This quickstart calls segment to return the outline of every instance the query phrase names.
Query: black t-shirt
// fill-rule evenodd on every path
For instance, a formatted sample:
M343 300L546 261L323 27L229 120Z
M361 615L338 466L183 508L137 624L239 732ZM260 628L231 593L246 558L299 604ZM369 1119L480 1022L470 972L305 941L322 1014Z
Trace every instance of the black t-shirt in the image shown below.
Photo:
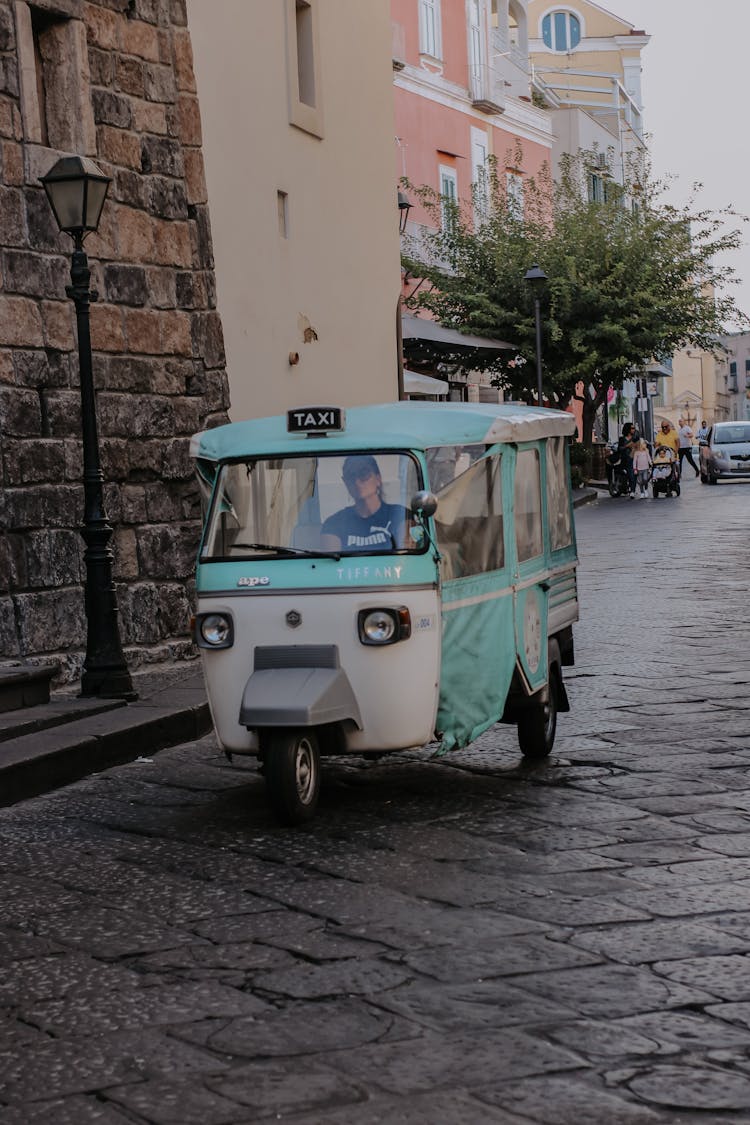
M621 435L618 441L618 452L623 460L623 462L626 457L632 460L634 439L631 431L631 435Z
M375 512L364 518L359 516L354 506L347 507L329 517L322 526L322 535L330 534L338 537L344 550L357 552L380 551L404 547L405 524L408 517L407 509L399 505L383 503Z

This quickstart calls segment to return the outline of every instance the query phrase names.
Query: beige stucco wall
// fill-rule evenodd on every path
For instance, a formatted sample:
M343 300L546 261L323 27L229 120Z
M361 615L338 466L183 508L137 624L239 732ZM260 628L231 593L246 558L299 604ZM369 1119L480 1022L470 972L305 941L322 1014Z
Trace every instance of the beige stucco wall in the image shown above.
M540 21L547 13L557 11L568 11L578 16L581 22L582 39L606 38L627 35L632 25L612 12L586 0L572 0L559 4L550 3L550 0L528 0L528 39L541 39ZM617 1L613 0L613 7Z
M639 151L642 146L642 123L627 103L623 90L633 99L638 112L641 108L641 52L650 40L648 36L617 16L586 0L575 0L560 6L551 5L548 0L529 0L529 44L531 60L537 74L550 85L563 104L569 102L583 107L590 106L599 122L626 151ZM577 47L567 52L559 52L548 48L542 40L542 19L556 9L576 14L580 22L581 40ZM602 111L603 105L612 105L613 109L609 114Z
M729 367L727 358L719 352L715 354L694 347L677 350L673 356L673 378L665 380L665 406L660 413L676 423L679 417L687 413L697 418L696 430L704 418L710 424L742 416L736 406L732 410L732 397L728 391L728 375ZM744 379L744 371L740 377Z
M400 290L398 215L393 174L393 106L389 0L311 0L317 11L317 98L321 112L322 137L291 124L288 78L288 20L296 43L293 0L188 0L188 12L203 130L203 145L216 266L219 310L225 334L232 418L258 417L299 405L324 402L346 405L397 399L396 305ZM288 238L279 234L278 191L287 193ZM289 353L299 353L299 362L291 367Z
M553 146L553 154L554 166L558 168L560 159L563 154L575 154L579 149L596 150L606 155L612 150L611 170L616 179L622 181L622 168L619 160L616 139L599 120L578 108L562 108L554 112L555 139Z

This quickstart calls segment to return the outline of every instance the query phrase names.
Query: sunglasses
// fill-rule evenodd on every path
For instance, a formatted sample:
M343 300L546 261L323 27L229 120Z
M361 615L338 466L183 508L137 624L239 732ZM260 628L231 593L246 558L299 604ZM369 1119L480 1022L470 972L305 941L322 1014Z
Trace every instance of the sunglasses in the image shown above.
M367 480L375 474L371 468L361 468L361 469L346 473L343 477L344 482L347 484L353 483L359 481L363 481Z

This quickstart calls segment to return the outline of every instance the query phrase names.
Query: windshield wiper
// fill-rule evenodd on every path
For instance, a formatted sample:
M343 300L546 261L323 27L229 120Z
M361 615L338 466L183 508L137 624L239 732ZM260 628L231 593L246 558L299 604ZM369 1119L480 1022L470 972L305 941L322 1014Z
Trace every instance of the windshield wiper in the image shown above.
M295 556L318 557L329 557L340 561L341 553L334 551L314 550L262 543L254 543L236 542L232 544L232 548L263 550L286 555Z

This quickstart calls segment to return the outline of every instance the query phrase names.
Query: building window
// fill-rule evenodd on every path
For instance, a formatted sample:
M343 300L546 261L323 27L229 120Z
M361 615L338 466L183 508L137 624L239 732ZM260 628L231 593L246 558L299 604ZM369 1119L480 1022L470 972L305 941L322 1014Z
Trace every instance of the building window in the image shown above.
M420 53L439 59L442 59L442 45L440 0L419 0Z
M542 21L542 36L544 44L553 51L563 52L570 51L579 45L581 36L580 19L568 11L556 11L546 15Z
M485 73L485 55L483 17L483 11L480 0L469 0L468 42L469 54L470 91L473 99L477 100L487 96L484 79Z
M313 17L312 10L309 0L296 0L296 17L295 21L296 31L298 86L300 101L314 108L316 104L315 61L313 34Z
M323 137L323 121L321 100L319 32L319 0L286 0L287 36L287 77L290 123L318 137Z
M277 210L279 234L284 239L288 238L288 225L289 221L288 214L288 193L280 190L277 193Z
M441 165L439 169L441 203L442 223L442 231L450 231L455 225L458 196L457 185L457 174L454 168Z
M85 22L50 10L48 5L22 3L14 4L19 67L20 98L25 141L61 151L94 155L96 151L96 133L90 96L88 53Z
M45 83L45 65L42 45L48 37L44 33L49 30L53 22L46 13L30 9L33 46L35 78L41 142L45 146L49 146L49 131L47 123L47 101Z
M489 177L487 164L488 154L488 143L486 131L471 127L471 153L475 222L479 225L486 220L489 214Z
M587 179L588 201L594 203L605 203L609 201L610 195L607 178L596 173L589 173Z
M478 226L486 221L489 215L489 172L487 166L487 135L483 129L471 128L471 179L473 187L473 205L475 205L475 222Z
M506 196L508 212L515 218L521 220L524 214L524 187L522 175L516 172L509 172L506 172Z

